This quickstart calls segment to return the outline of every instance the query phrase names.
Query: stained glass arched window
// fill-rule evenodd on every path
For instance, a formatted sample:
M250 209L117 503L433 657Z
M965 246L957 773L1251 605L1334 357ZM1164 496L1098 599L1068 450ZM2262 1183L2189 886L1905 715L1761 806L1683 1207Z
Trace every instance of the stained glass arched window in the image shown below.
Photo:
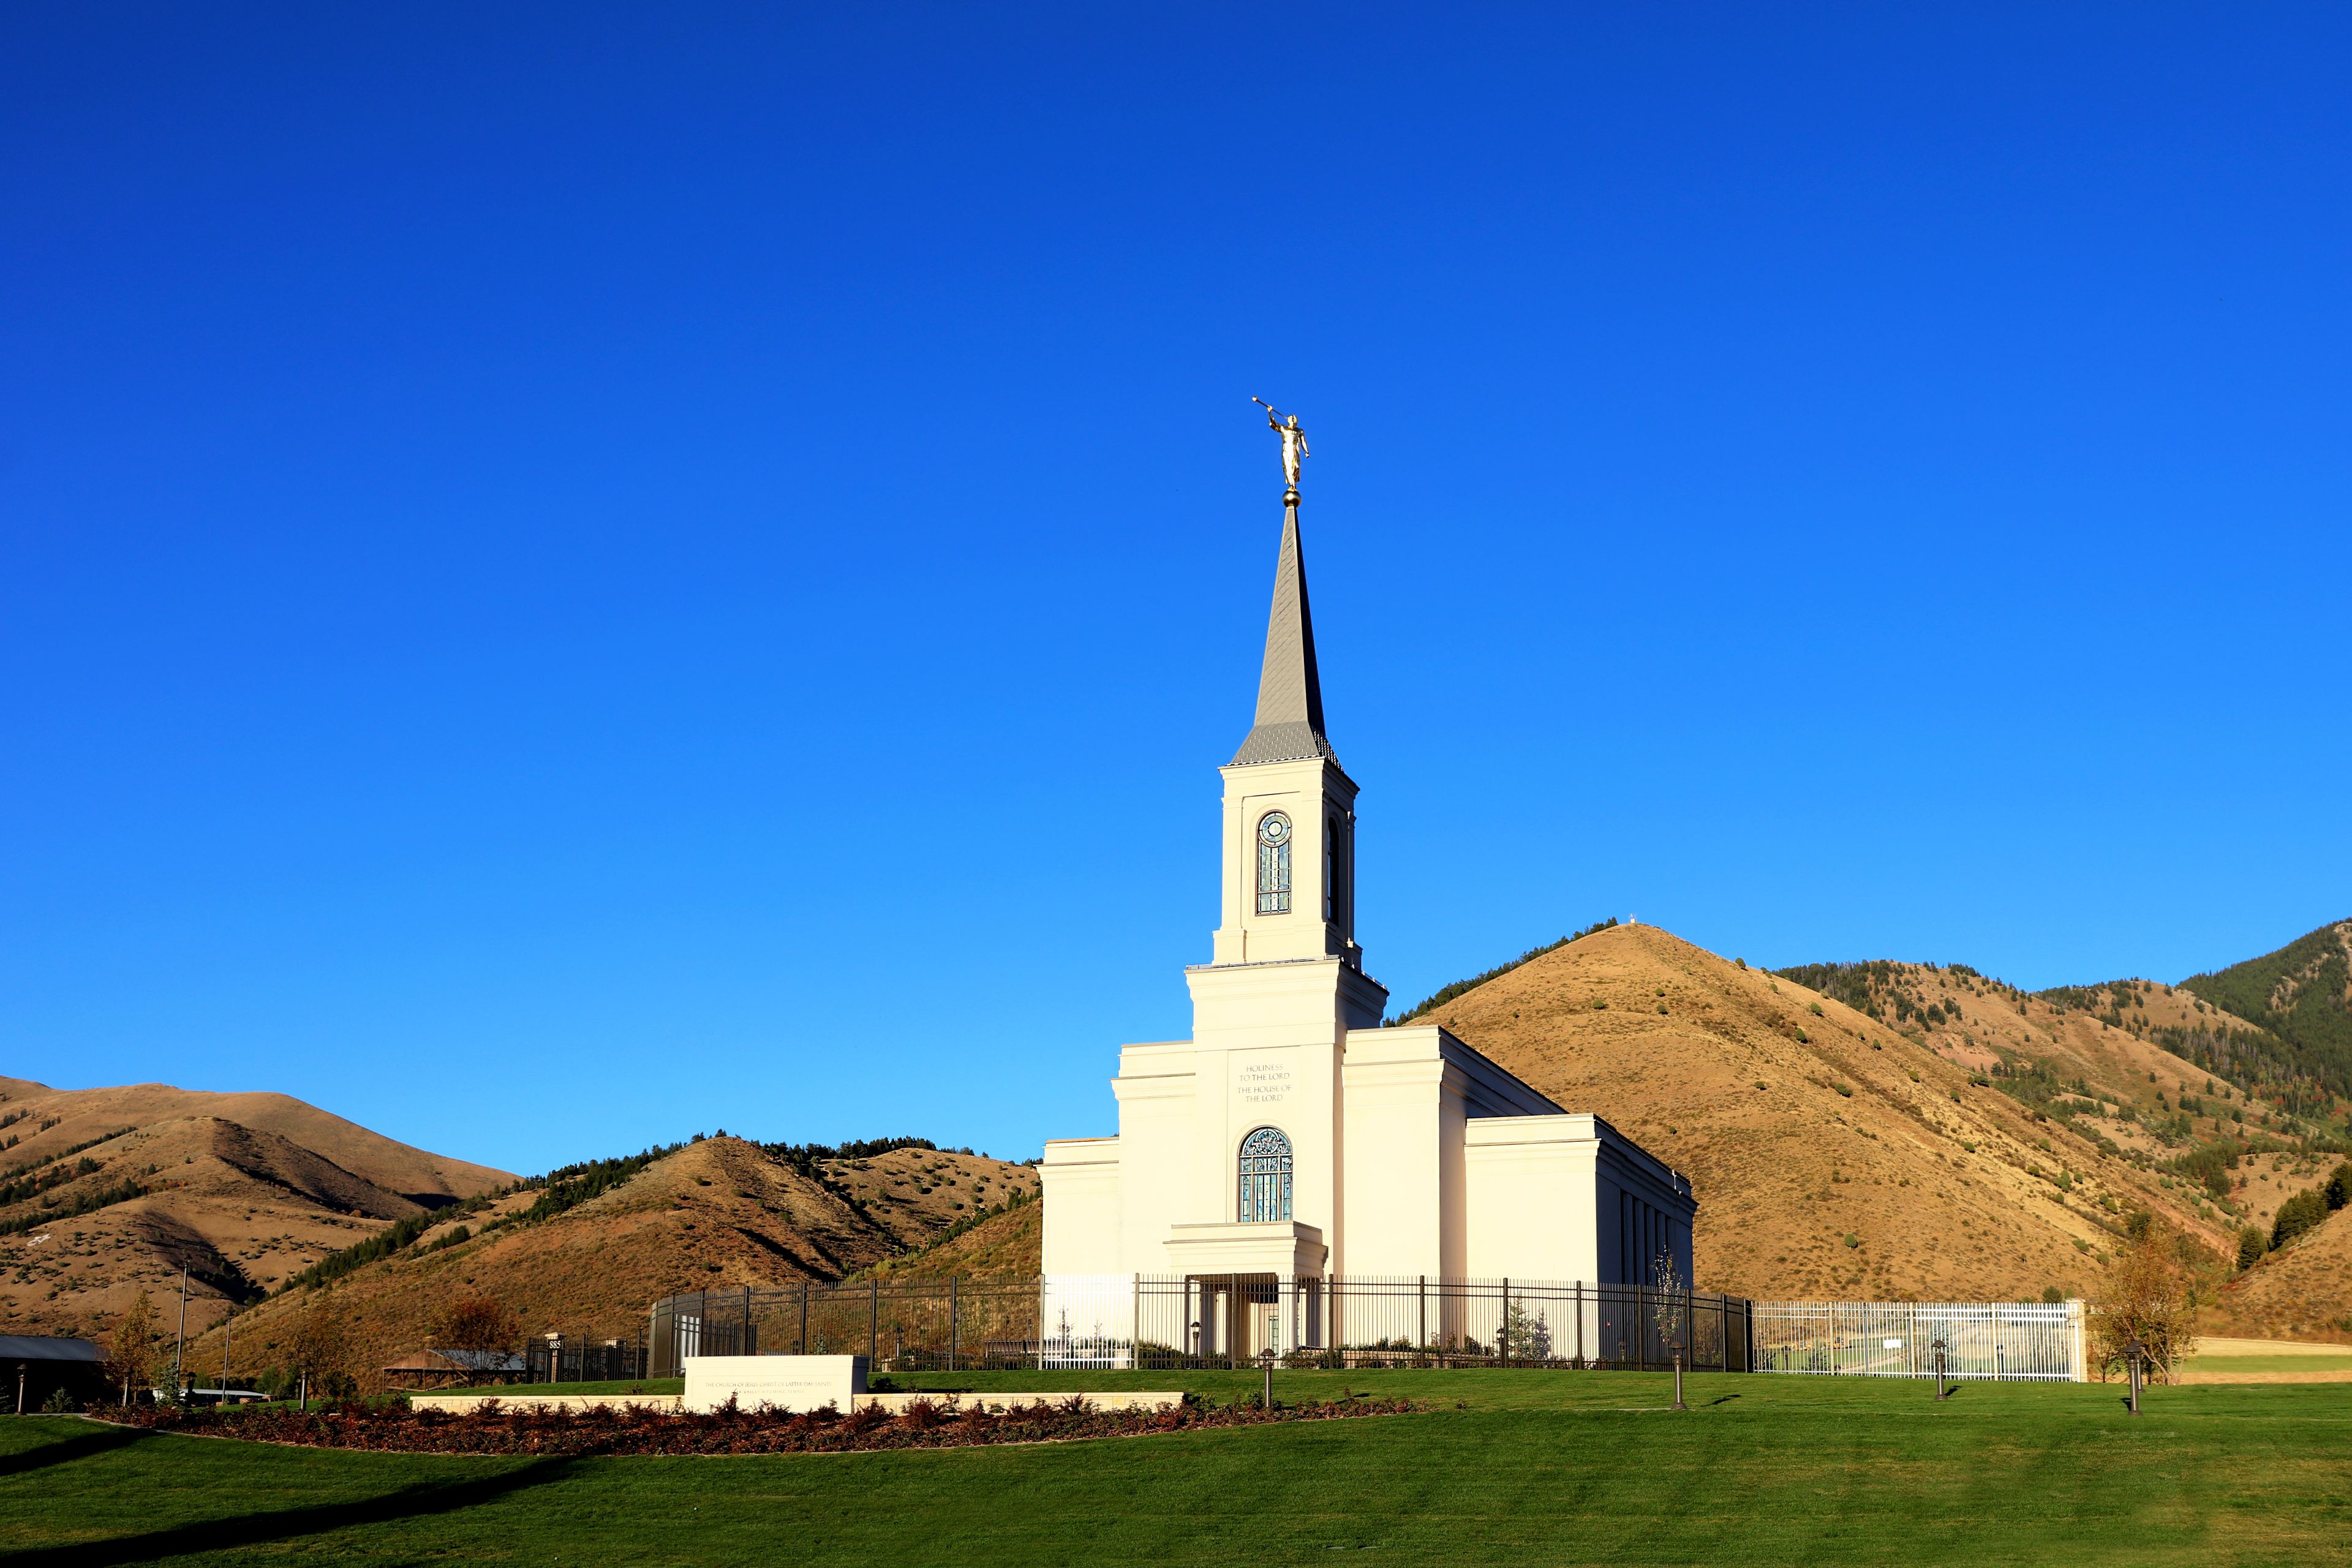
M1259 821L1257 837L1256 913L1265 914L1289 912L1291 906L1292 825L1286 814L1272 811Z
M1240 1143L1237 1217L1240 1222L1286 1221L1292 1217L1293 1158L1290 1142L1279 1130L1263 1126L1250 1132Z

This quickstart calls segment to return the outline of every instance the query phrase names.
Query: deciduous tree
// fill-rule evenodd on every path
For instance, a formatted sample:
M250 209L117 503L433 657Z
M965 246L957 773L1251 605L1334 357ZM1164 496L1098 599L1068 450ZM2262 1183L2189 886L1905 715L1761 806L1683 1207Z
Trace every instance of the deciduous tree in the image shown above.
M2153 1225L2120 1250L2102 1281L2094 1302L2090 1328L2095 1354L2104 1373L2125 1366L2130 1342L2137 1338L2150 1366L2168 1381L2182 1358L2193 1352L2195 1344L2187 1273L2174 1238Z
M298 1321L289 1348L296 1370L309 1373L311 1391L339 1396L349 1392L354 1382L349 1362L349 1341L343 1319L330 1292L321 1289Z
M504 1302L488 1295L468 1294L448 1302L434 1318L432 1330L436 1346L474 1351L513 1351L522 1336L521 1318Z
M151 1388L154 1381L154 1315L150 1297L142 1288L117 1324L110 1340L110 1375L123 1386L127 1397L131 1390Z

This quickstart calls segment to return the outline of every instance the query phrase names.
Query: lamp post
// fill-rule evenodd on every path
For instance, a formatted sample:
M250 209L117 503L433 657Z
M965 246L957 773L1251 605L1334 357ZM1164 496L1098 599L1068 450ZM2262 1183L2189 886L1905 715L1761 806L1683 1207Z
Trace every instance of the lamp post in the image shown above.
M188 1267L184 1263L178 1324L176 1334L173 1375L175 1393L184 1392L185 1385L183 1372L184 1348L188 1278Z
M2147 1347L2135 1333L2125 1346L2128 1363L2129 1385L2129 1412L2134 1417L2140 1415L2141 1361Z
M1948 1343L1940 1335L1931 1343L1937 1384L1936 1399L1940 1402L1948 1398L1946 1384Z
M1683 1411L1687 1409L1684 1395L1684 1348L1678 1337L1672 1345L1672 1356L1674 1377L1675 1396L1672 1408L1676 1411Z

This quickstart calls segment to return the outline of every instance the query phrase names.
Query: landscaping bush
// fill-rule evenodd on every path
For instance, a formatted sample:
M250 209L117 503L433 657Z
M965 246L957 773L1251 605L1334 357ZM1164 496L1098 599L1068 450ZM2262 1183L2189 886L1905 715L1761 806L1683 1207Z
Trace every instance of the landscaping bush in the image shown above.
M1412 1401L1366 1398L1279 1405L1270 1412L1252 1403L1217 1407L1191 1399L1166 1410L1099 1411L1080 1395L1055 1404L993 1412L944 1394L936 1400L914 1400L898 1415L871 1405L845 1416L832 1409L803 1414L747 1412L730 1406L708 1415L614 1409L600 1405L577 1414L500 1408L494 1401L467 1415L413 1409L404 1403L331 1405L307 1414L278 1405L104 1410L105 1420L152 1429L303 1446L385 1452L565 1457L615 1455L681 1456L856 1451L1034 1443L1398 1414L1418 1408Z

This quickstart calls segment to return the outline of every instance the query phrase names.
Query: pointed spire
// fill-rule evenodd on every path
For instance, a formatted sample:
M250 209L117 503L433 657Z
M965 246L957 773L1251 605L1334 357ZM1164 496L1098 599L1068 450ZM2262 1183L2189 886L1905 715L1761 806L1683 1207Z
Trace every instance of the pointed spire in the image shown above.
M1229 765L1325 758L1338 762L1324 731L1324 719L1297 518L1297 490L1286 495L1286 513L1254 727Z

